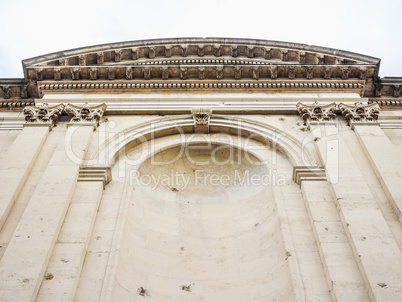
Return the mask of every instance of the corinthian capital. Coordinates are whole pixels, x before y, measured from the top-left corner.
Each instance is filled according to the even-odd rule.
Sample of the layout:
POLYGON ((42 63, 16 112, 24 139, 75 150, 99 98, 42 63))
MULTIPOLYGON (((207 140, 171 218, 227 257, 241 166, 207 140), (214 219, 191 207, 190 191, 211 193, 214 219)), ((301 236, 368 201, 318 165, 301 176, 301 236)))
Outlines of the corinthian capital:
POLYGON ((352 123, 376 123, 380 112, 380 106, 376 103, 371 104, 367 105, 364 105, 360 102, 356 102, 354 106, 348 105, 341 103, 339 104, 339 108, 348 125, 351 126, 352 123))
POLYGON ((55 126, 59 117, 62 114, 64 107, 63 103, 55 106, 50 106, 46 103, 44 103, 40 106, 28 106, 23 109, 23 113, 24 113, 27 124, 31 124, 40 125, 42 124, 47 125, 51 128, 55 126))
POLYGON ((336 116, 335 110, 336 108, 336 103, 332 103, 325 105, 321 105, 317 102, 315 102, 311 105, 299 103, 296 106, 297 109, 300 115, 308 129, 309 129, 312 122, 318 123, 327 122, 333 122, 336 116))
POLYGON ((65 107, 65 111, 71 118, 70 123, 90 123, 92 124, 95 123, 97 127, 107 107, 106 104, 103 104, 90 107, 87 102, 82 106, 78 106, 70 104, 65 107))

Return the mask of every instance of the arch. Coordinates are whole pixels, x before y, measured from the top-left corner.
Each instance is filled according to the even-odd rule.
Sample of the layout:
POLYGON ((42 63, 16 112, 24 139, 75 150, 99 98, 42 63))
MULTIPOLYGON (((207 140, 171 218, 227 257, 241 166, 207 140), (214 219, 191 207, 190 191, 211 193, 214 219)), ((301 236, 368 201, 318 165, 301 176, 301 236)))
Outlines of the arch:
MULTIPOLYGON (((271 125, 259 123, 248 119, 224 115, 218 115, 212 114, 209 123, 210 134, 221 133, 233 134, 237 136, 245 137, 249 140, 255 140, 263 143, 266 147, 284 155, 288 159, 293 166, 316 166, 318 162, 310 150, 305 147, 303 143, 284 131, 277 128, 271 125)), ((149 121, 141 124, 130 127, 117 133, 111 140, 107 140, 105 144, 101 146, 97 158, 86 162, 90 165, 100 164, 107 165, 113 165, 118 157, 124 154, 125 150, 130 149, 138 144, 151 141, 156 138, 176 134, 185 134, 194 133, 194 124, 193 115, 190 114, 171 117, 166 117, 149 121)))

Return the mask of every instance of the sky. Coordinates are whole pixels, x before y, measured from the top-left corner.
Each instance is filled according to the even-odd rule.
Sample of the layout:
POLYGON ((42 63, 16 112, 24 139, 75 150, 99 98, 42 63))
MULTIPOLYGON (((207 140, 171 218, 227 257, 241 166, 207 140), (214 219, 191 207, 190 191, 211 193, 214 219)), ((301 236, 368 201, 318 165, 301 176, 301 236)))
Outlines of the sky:
POLYGON ((402 0, 329 0, 249 0, 245 1, 233 0, 112 0, 70 0, 66 1, 48 0, 0 0, 0 78, 23 78, 22 60, 49 53, 87 46, 115 42, 162 38, 195 37, 216 37, 249 38, 301 43, 351 51, 381 59, 380 76, 402 76, 402 40, 400 34, 402 30, 402 0))

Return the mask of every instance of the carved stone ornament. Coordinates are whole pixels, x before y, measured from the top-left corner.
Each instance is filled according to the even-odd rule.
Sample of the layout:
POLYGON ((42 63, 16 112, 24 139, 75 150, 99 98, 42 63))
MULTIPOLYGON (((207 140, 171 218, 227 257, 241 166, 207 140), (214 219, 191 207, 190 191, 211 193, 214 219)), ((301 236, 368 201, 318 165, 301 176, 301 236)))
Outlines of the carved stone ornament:
POLYGON ((376 123, 380 112, 380 106, 376 103, 369 104, 364 106, 361 102, 356 102, 354 106, 348 105, 341 103, 339 104, 339 108, 346 121, 349 126, 353 123, 357 122, 364 123, 368 122, 371 123, 376 123))
POLYGON ((106 104, 96 105, 98 106, 92 106, 90 107, 87 102, 82 106, 78 106, 70 104, 69 104, 65 107, 65 111, 71 118, 70 123, 96 123, 97 126, 99 126, 99 123, 107 107, 106 104))
POLYGON ((208 133, 209 131, 209 123, 212 111, 211 108, 207 107, 194 107, 193 109, 192 107, 192 111, 194 122, 194 127, 196 132, 201 132, 208 133))
POLYGON ((40 106, 28 106, 23 109, 23 113, 24 113, 27 124, 48 124, 51 128, 55 126, 59 117, 63 112, 65 105, 61 104, 54 106, 50 106, 46 103, 44 103, 40 106))
POLYGON ((321 105, 317 102, 315 102, 311 105, 299 103, 296 106, 297 109, 300 115, 308 129, 310 128, 311 122, 318 122, 316 123, 325 122, 333 122, 336 116, 335 110, 336 108, 336 103, 332 103, 325 105, 321 105))

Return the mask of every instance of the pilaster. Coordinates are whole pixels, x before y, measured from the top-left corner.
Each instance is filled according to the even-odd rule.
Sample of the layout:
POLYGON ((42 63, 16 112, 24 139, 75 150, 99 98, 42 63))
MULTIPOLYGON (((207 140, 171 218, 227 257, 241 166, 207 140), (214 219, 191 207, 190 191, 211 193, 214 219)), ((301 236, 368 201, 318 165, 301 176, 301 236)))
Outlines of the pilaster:
MULTIPOLYGON (((88 123, 79 123, 72 119, 72 124, 67 129, 65 139, 60 141, 25 210, 12 237, 0 263, 0 290, 5 301, 31 301, 36 298, 42 281, 45 276, 45 271, 50 258, 73 195, 79 172, 79 168, 83 161, 93 131, 94 123, 88 120, 88 123), (11 275, 15 277, 9 279, 11 275)), ((87 108, 82 107, 83 111, 87 113, 87 108)), ((89 114, 93 113, 89 109, 89 114)))
POLYGON ((335 166, 339 169, 337 177, 331 180, 332 197, 338 210, 344 231, 352 248, 355 261, 358 265, 371 301, 387 301, 392 297, 401 297, 402 288, 400 282, 402 275, 402 258, 397 244, 375 200, 371 194, 368 186, 347 145, 340 134, 336 138, 338 142, 339 156, 335 157, 327 156, 326 140, 322 138, 316 140, 317 149, 326 166, 335 166))

